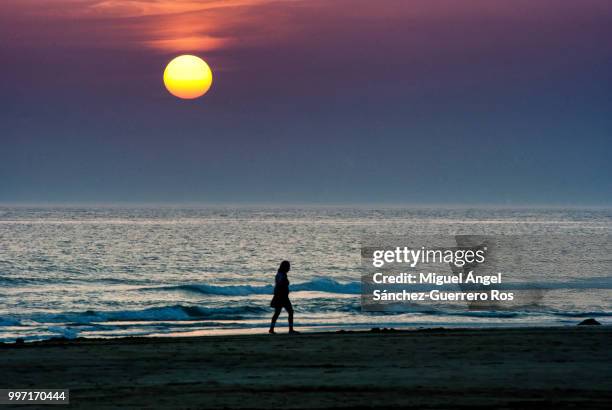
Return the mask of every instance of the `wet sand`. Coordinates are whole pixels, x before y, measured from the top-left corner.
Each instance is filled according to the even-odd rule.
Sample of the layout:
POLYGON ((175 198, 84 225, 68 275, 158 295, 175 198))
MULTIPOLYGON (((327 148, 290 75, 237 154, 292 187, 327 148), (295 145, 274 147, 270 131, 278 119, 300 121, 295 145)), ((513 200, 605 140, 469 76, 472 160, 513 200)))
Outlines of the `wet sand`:
POLYGON ((284 334, 268 335, 218 336, 183 338, 139 338, 62 341, 0 346, 1 388, 70 388, 71 408, 99 408, 330 408, 351 407, 470 408, 479 407, 530 408, 605 408, 612 400, 612 326, 588 327, 457 330, 438 329, 398 332, 321 333, 292 336, 284 334))

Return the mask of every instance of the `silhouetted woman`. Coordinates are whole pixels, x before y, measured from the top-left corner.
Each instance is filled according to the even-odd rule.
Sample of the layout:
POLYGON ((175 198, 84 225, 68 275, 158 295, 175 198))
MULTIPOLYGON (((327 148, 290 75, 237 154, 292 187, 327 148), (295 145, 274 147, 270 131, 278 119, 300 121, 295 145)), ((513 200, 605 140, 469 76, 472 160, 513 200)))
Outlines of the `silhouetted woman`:
POLYGON ((290 270, 290 265, 289 261, 282 261, 275 277, 274 295, 270 305, 276 309, 271 320, 271 326, 269 331, 270 335, 275 333, 274 328, 277 320, 284 307, 288 314, 289 332, 291 334, 299 333, 293 329, 293 310, 292 305, 289 299, 289 282, 287 274, 290 270))

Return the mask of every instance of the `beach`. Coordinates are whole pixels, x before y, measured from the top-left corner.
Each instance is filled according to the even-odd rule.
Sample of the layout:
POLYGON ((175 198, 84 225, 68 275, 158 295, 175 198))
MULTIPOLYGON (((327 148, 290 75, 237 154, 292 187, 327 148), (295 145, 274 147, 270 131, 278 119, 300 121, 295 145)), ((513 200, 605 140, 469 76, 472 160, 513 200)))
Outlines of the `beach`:
POLYGON ((340 408, 344 407, 385 408, 392 406, 415 408, 472 408, 476 407, 531 408, 554 407, 605 408, 612 399, 611 348, 612 326, 573 326, 548 328, 476 329, 426 329, 407 331, 337 332, 269 335, 265 334, 191 337, 96 339, 59 340, 33 343, 0 345, 0 362, 3 388, 50 389, 70 389, 70 405, 74 408, 304 408, 340 408))

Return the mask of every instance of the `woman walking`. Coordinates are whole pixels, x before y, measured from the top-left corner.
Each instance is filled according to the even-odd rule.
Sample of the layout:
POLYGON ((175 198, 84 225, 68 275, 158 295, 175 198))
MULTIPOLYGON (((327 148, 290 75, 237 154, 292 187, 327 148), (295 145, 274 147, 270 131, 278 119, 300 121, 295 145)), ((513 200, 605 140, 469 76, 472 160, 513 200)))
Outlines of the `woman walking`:
POLYGON ((270 305, 276 309, 271 320, 271 325, 269 331, 270 334, 275 334, 274 328, 277 320, 283 308, 287 311, 288 315, 289 330, 289 334, 295 334, 300 333, 293 329, 293 313, 294 313, 291 302, 289 299, 289 282, 287 274, 290 270, 290 262, 285 260, 281 262, 281 263, 275 278, 274 295, 270 305))

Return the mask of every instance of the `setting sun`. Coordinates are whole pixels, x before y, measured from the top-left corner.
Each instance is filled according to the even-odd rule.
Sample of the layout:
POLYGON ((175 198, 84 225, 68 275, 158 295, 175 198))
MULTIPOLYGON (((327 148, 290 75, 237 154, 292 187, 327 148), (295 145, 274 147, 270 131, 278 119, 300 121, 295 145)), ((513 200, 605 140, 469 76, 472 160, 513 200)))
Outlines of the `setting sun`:
POLYGON ((166 89, 174 96, 184 99, 195 99, 205 94, 210 88, 212 84, 212 71, 206 62, 197 56, 191 55, 182 55, 175 58, 168 63, 164 72, 163 78, 166 89))

